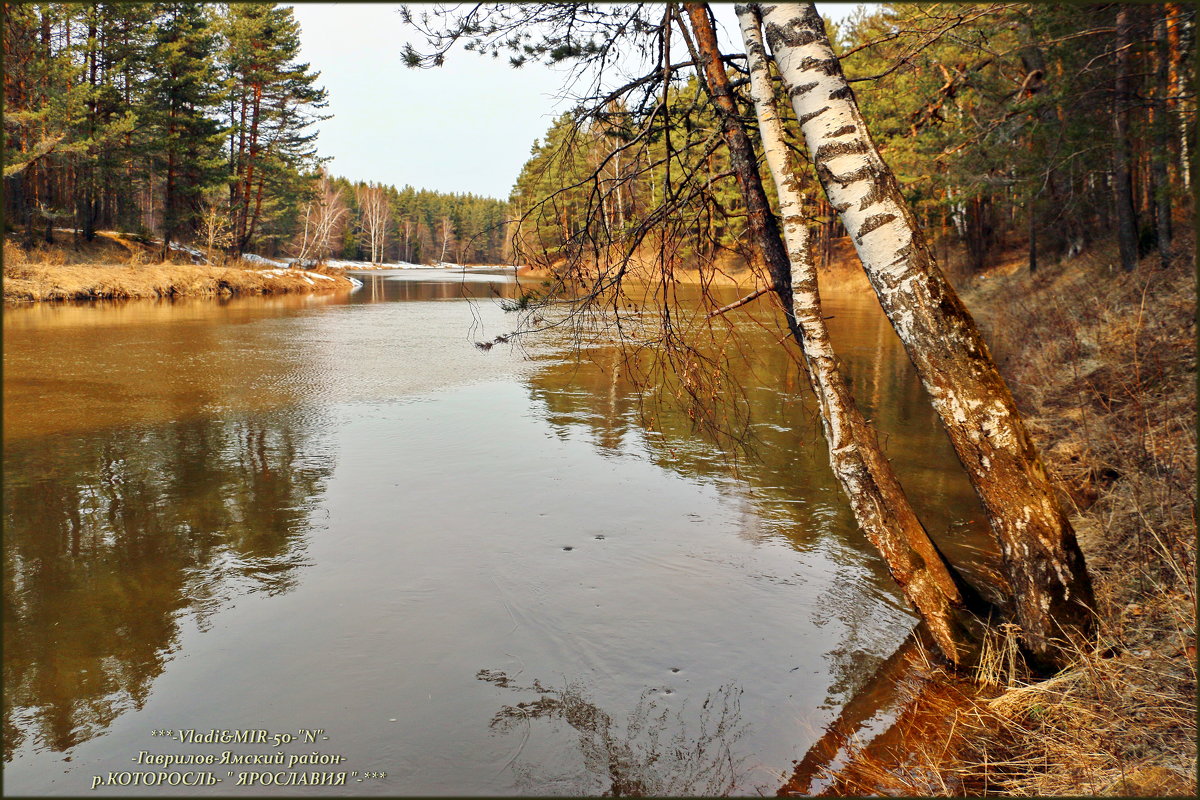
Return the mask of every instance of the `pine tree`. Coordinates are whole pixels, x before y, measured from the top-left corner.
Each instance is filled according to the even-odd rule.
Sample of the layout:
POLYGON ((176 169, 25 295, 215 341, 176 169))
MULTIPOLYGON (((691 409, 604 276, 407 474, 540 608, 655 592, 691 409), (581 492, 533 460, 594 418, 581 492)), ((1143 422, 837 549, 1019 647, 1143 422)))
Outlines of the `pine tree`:
POLYGON ((312 173, 319 165, 315 147, 316 132, 308 129, 315 122, 325 118, 316 112, 327 105, 326 91, 315 84, 320 74, 310 70, 309 64, 299 62, 300 30, 291 8, 268 4, 231 4, 223 20, 226 43, 225 61, 231 87, 230 112, 229 169, 231 174, 230 203, 236 250, 243 253, 255 238, 265 217, 287 209, 264 207, 264 199, 275 195, 297 199, 299 173, 312 173))
POLYGON ((214 115, 224 100, 215 61, 211 57, 216 45, 216 36, 205 3, 159 3, 159 14, 153 30, 151 57, 155 66, 148 81, 143 112, 154 134, 151 156, 158 168, 164 170, 162 233, 164 258, 178 232, 193 230, 200 216, 204 191, 219 185, 224 177, 224 164, 220 151, 225 131, 214 115))
MULTIPOLYGON (((89 9, 95 14, 94 33, 88 44, 88 79, 92 94, 89 103, 89 124, 93 143, 89 155, 89 182, 81 199, 80 225, 89 240, 99 226, 127 228, 135 223, 138 210, 135 191, 130 190, 141 176, 137 163, 139 151, 138 114, 151 56, 151 31, 156 8, 152 3, 97 3, 89 9)), ((148 131, 144 128, 140 137, 144 140, 148 131)))

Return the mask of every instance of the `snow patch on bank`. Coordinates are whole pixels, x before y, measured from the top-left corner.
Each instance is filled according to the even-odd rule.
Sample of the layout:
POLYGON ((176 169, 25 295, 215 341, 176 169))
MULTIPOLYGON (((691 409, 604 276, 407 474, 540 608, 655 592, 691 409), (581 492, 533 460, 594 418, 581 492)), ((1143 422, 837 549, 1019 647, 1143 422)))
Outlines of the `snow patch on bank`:
POLYGON ((169 249, 186 253, 195 259, 199 259, 203 263, 207 261, 203 252, 192 246, 173 241, 169 245, 169 249))
POLYGON ((316 280, 331 281, 337 280, 330 276, 305 270, 283 267, 281 268, 266 269, 258 271, 262 275, 269 275, 275 277, 282 277, 291 276, 300 278, 310 285, 316 285, 316 280))
POLYGON ((242 260, 257 264, 263 264, 280 268, 286 268, 290 265, 285 262, 270 259, 251 253, 246 253, 241 256, 242 260))
POLYGON ((515 265, 463 265, 451 262, 438 262, 434 264, 419 264, 403 261, 376 263, 371 262, 340 259, 326 259, 323 263, 328 266, 344 270, 367 271, 396 270, 443 270, 460 271, 483 270, 515 270, 519 268, 515 265))

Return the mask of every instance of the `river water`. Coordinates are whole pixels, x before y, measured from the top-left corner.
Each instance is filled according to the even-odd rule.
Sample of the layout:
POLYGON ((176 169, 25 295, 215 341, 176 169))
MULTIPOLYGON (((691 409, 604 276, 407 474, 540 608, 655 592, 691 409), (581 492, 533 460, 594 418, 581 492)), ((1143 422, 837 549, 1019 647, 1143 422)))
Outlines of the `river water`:
MULTIPOLYGON (((4 313, 4 784, 12 794, 107 794, 398 794, 772 793, 915 622, 854 521, 829 472, 811 397, 767 304, 736 315, 736 357, 725 362, 742 391, 742 436, 751 446, 734 458, 675 404, 653 402, 651 387, 616 376, 617 348, 594 343, 580 356, 568 337, 548 334, 479 349, 516 323, 501 299, 516 296, 511 277, 500 274, 412 271, 364 274, 366 286, 349 295, 34 306, 4 313), (234 763, 278 753, 320 756, 321 765, 234 763), (267 730, 267 742, 183 742, 243 730, 267 730), (315 774, 342 785, 262 786, 315 774), (149 763, 179 755, 183 766, 149 763), (188 765, 198 754, 216 765, 188 765)), ((887 449, 927 527, 958 557, 985 563, 982 514, 890 328, 869 296, 846 293, 827 297, 829 323, 864 410, 883 430, 887 449)))

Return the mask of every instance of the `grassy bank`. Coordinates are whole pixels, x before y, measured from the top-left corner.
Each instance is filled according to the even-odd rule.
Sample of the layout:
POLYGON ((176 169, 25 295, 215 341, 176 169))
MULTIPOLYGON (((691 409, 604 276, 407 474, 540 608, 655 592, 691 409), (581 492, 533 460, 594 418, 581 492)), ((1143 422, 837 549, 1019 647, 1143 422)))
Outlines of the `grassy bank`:
POLYGON ((324 292, 350 289, 352 282, 337 271, 257 268, 251 265, 215 266, 156 261, 152 264, 153 248, 113 236, 103 236, 81 248, 65 245, 43 247, 28 253, 8 242, 4 244, 3 297, 6 303, 57 300, 124 299, 199 296, 256 295, 292 292, 324 292))
POLYGON ((963 294, 980 321, 1049 468, 1062 487, 1096 588, 1099 622, 1097 640, 1078 646, 1074 665, 1049 680, 1034 683, 1009 667, 1007 631, 997 631, 991 664, 971 682, 943 674, 900 720, 899 744, 866 748, 833 782, 828 793, 1166 796, 1195 794, 1196 786, 1196 406, 1196 301, 1191 239, 1178 243, 1174 267, 1165 270, 1150 256, 1132 273, 1118 271, 1116 252, 1102 249, 1031 274, 1016 262, 973 281, 963 294))
POLYGON ((1102 250, 1030 276, 1026 270, 982 280, 970 295, 1049 468, 1065 488, 1079 539, 1095 583, 1100 625, 1096 644, 1080 648, 1076 665, 1049 681, 1023 686, 1019 676, 1001 676, 1005 690, 978 707, 962 741, 959 760, 993 788, 1014 794, 1194 794, 1196 763, 1196 404, 1196 301, 1193 242, 1178 241, 1173 268, 1165 270, 1150 256, 1132 274, 1116 270, 1116 252, 1102 250))

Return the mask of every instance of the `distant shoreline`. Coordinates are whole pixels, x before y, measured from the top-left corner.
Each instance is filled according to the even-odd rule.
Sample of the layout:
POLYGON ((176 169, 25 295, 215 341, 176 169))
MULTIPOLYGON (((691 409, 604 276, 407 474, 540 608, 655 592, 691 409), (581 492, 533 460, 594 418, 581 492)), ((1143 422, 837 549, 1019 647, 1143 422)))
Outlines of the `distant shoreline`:
POLYGON ((158 264, 148 265, 63 265, 41 264, 10 265, 5 264, 2 296, 6 305, 21 305, 34 302, 254 295, 290 293, 320 293, 351 290, 356 282, 342 274, 295 269, 253 269, 199 265, 158 264))

